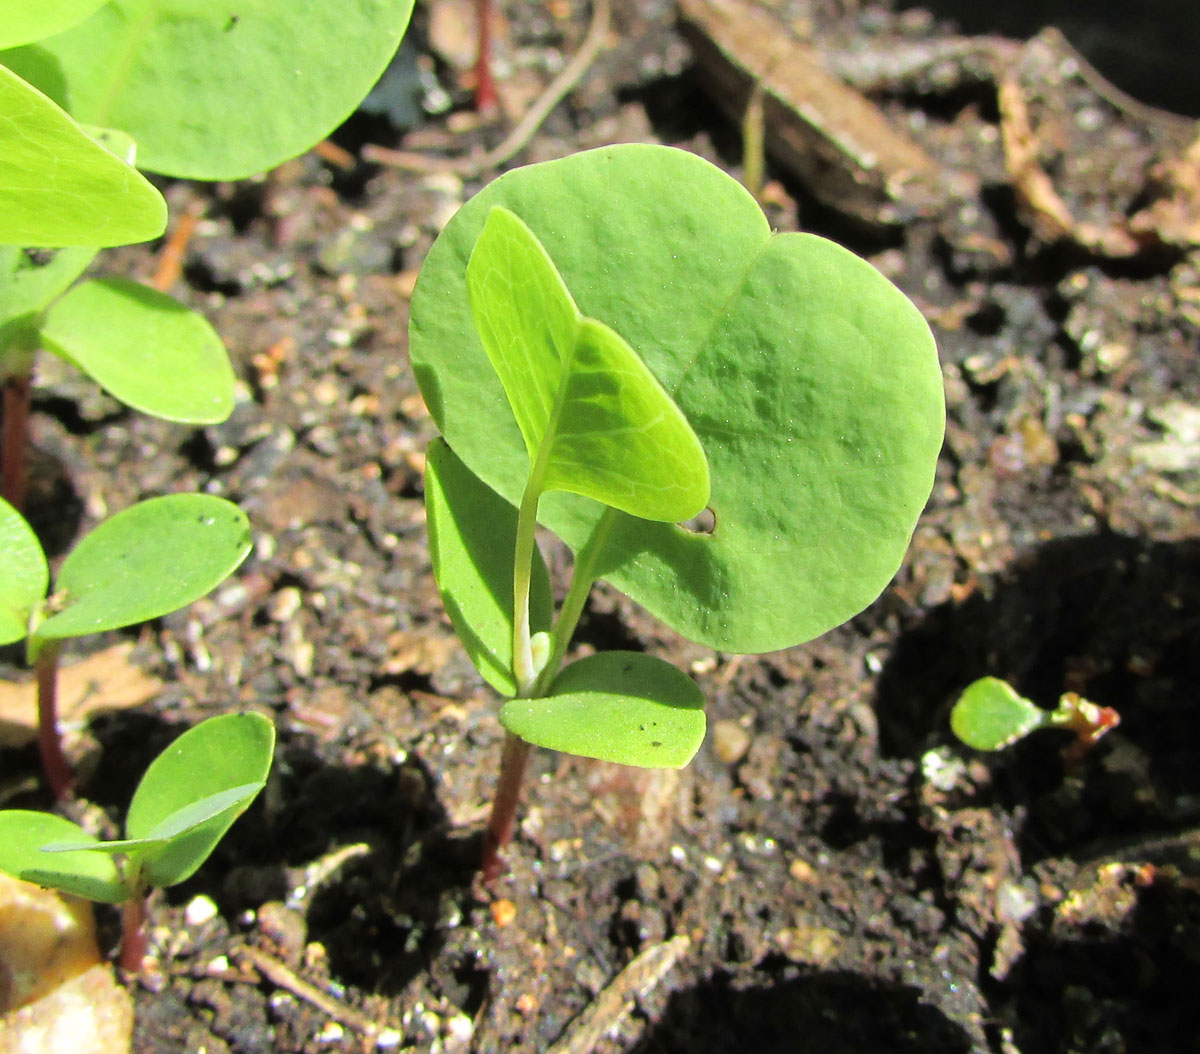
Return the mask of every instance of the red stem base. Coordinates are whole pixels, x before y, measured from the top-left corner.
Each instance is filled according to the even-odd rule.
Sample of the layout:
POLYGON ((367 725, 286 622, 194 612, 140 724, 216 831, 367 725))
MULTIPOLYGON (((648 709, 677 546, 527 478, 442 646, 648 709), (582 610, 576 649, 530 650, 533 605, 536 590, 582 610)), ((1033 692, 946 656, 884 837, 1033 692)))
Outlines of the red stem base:
POLYGON ((510 733, 506 733, 499 776, 488 826, 484 836, 481 864, 481 879, 485 888, 490 888, 501 873, 504 865, 502 851, 511 842, 516 826, 516 814, 527 764, 531 749, 530 744, 510 733))

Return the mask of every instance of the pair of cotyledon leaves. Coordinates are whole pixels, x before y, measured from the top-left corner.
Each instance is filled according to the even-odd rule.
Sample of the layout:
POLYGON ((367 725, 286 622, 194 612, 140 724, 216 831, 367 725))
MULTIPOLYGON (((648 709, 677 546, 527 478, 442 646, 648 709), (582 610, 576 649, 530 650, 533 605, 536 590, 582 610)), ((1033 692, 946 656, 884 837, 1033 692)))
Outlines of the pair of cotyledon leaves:
MULTIPOLYGON (((906 297, 865 261, 815 235, 772 235, 752 198, 731 178, 693 155, 662 147, 631 145, 597 150, 503 175, 460 210, 431 249, 413 297, 410 353, 421 390, 447 444, 431 449, 428 500, 435 569, 450 611, 478 667, 499 690, 511 695, 511 566, 516 506, 532 477, 544 470, 539 518, 579 553, 603 522, 606 533, 597 572, 688 638, 728 652, 762 652, 808 640, 854 615, 874 599, 894 574, 929 493, 945 421, 940 372, 929 327, 906 297), (638 444, 672 412, 654 410, 654 389, 681 415, 706 460, 716 530, 705 536, 676 525, 704 503, 703 465, 689 458, 684 437, 638 444), (581 425, 554 415, 570 404, 583 408, 581 425), (521 249, 514 216, 533 241, 521 249), (484 529, 466 522, 481 509, 488 518, 484 529), (633 378, 643 363, 654 385, 633 378)), ((595 657, 563 670, 543 700, 512 700, 500 712, 506 727, 534 743, 635 764, 684 763, 697 744, 698 691, 687 705, 650 706, 662 686, 636 687, 643 661, 595 657), (669 752, 645 715, 687 719, 669 752), (620 707, 634 746, 612 749, 620 707), (627 666, 631 677, 607 693, 604 680, 627 666)), ((545 628, 551 603, 534 589, 533 628, 545 628)))
POLYGON ((49 642, 132 625, 175 611, 208 593, 240 564, 250 550, 250 527, 244 513, 228 500, 205 494, 173 494, 145 500, 103 521, 79 542, 59 567, 52 597, 48 597, 50 574, 45 555, 28 522, 0 498, 0 554, 3 558, 3 572, 0 576, 0 645, 28 639, 28 649, 33 656, 49 642))
POLYGON ((184 733, 150 764, 137 787, 126 818, 124 840, 103 842, 62 816, 25 810, 0 811, 0 870, 21 879, 101 902, 120 903, 141 894, 146 887, 164 887, 180 883, 192 875, 265 784, 272 761, 275 735, 272 723, 260 714, 248 713, 213 717, 184 733), (123 867, 113 858, 118 853, 126 859, 123 867))

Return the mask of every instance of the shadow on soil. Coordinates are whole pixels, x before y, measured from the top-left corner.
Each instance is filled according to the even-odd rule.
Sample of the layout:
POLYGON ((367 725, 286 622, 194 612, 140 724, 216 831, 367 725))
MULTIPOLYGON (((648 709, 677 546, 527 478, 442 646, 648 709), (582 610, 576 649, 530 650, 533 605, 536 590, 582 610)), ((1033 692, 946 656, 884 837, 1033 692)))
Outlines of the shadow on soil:
MULTIPOLYGON (((434 958, 448 919, 466 899, 479 854, 478 838, 449 838, 449 825, 424 762, 412 754, 396 768, 384 763, 332 764, 305 745, 282 735, 268 789, 236 824, 194 878, 168 891, 169 902, 181 904, 202 893, 212 898, 231 925, 243 913, 271 901, 286 901, 307 880, 310 887, 300 908, 307 924, 306 940, 319 942, 327 950, 330 973, 335 980, 385 995, 396 995, 434 958), (328 862, 327 875, 315 878, 313 864, 328 862), (361 845, 335 864, 337 850, 361 845)), ((82 792, 115 815, 122 817, 143 767, 183 729, 150 715, 130 712, 99 719, 92 729, 103 745, 100 766, 82 792)))
POLYGON ((917 989, 870 980, 852 972, 803 973, 797 970, 796 976, 784 979, 764 975, 762 986, 734 988, 727 977, 717 977, 697 987, 673 994, 662 1018, 634 1049, 635 1054, 727 1054, 731 1051, 752 1050, 760 1054, 790 1054, 885 1051, 895 1054, 964 1054, 972 1048, 965 1033, 934 1008, 920 1001, 917 989))
POLYGON ((1063 691, 1072 690, 1121 712, 1122 724, 1092 751, 1077 779, 1066 780, 1059 752, 1067 740, 1060 732, 1035 735, 1004 752, 983 756, 991 772, 991 793, 1004 808, 1031 810, 1022 835, 1022 856, 1027 862, 1112 838, 1148 837, 1200 821, 1200 767, 1197 763, 1195 685, 1200 675, 1200 542, 1166 543, 1106 534, 1050 542, 1014 563, 1009 571, 959 604, 943 604, 902 635, 880 678, 876 702, 884 751, 892 756, 918 757, 931 746, 949 741, 948 711, 960 691, 974 679, 989 674, 1001 677, 1038 704, 1052 708, 1063 691))

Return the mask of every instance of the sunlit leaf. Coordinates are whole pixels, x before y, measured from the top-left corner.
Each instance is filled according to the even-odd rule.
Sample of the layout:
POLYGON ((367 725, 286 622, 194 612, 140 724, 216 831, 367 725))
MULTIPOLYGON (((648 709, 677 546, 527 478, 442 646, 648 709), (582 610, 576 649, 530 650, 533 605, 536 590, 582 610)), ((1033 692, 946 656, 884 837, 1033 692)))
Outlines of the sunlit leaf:
POLYGON ((673 665, 643 653, 612 651, 598 653, 573 663, 560 672, 546 697, 508 700, 501 709, 500 721, 509 732, 533 744, 577 755, 641 767, 677 768, 686 765, 697 752, 705 734, 704 698, 698 685, 673 665))
POLYGON ((1036 729, 1049 726, 1052 722, 1051 714, 1020 695, 1006 682, 994 677, 985 677, 974 682, 964 691, 952 709, 950 718, 952 731, 963 743, 977 750, 990 751, 999 750, 1022 738, 1036 729))
POLYGON ((84 537, 65 559, 54 584, 61 609, 38 626, 34 641, 59 639, 119 628, 162 616, 199 599, 227 577, 244 559, 250 548, 249 525, 244 513, 229 501, 205 494, 172 494, 143 501, 107 519, 84 537))
POLYGON ((94 141, 59 106, 0 64, 0 208, 0 244, 43 247, 82 246, 103 247, 145 241, 161 234, 166 224, 166 204, 161 195, 143 176, 94 141))
POLYGON ((9 48, 39 40, 61 32, 86 18, 108 0, 11 0, 0 6, 0 48, 9 48))
POLYGON ((49 580, 49 569, 41 546, 29 523, 7 502, 0 498, 0 644, 7 644, 25 639, 28 634, 31 613, 45 601, 49 580))
POLYGON ((266 783, 273 756, 275 735, 273 724, 260 714, 242 713, 211 718, 184 733, 150 764, 135 793, 126 820, 126 835, 131 839, 166 839, 136 857, 143 877, 152 886, 169 886, 185 880, 203 863, 223 835, 266 783))
POLYGON ((312 146, 348 117, 385 69, 407 25, 413 0, 340 0, 336 3, 298 4, 289 0, 242 0, 227 4, 178 0, 112 0, 84 22, 48 40, 0 56, 83 122, 124 129, 138 141, 138 165, 152 171, 203 179, 237 179, 268 169, 312 146))
POLYGON ((526 445, 536 484, 543 490, 563 490, 593 498, 638 517, 672 522, 685 520, 704 507, 710 490, 704 451, 686 419, 634 351, 611 327, 581 316, 546 252, 520 218, 500 206, 490 212, 467 265, 467 284, 472 312, 484 349, 503 386, 526 445))
POLYGON ((107 855, 87 849, 68 853, 46 853, 40 848, 45 844, 69 840, 81 845, 98 847, 101 843, 70 821, 54 814, 24 810, 0 811, 0 870, 19 879, 97 901, 121 904, 129 895, 113 860, 107 855))
MULTIPOLYGON (((503 695, 515 695, 516 687, 512 669, 513 623, 513 563, 518 511, 471 474, 442 440, 434 440, 426 452, 425 494, 430 550, 434 572, 447 612, 474 665, 485 679, 503 695)), ((540 553, 535 547, 530 593, 530 618, 532 633, 549 629, 553 606, 548 575, 540 553)))
POLYGON ((45 348, 70 361, 120 401, 140 411, 169 420, 197 424, 216 423, 227 419, 234 406, 235 376, 222 341, 204 317, 163 293, 124 278, 84 281, 71 289, 48 309, 40 331, 45 348))

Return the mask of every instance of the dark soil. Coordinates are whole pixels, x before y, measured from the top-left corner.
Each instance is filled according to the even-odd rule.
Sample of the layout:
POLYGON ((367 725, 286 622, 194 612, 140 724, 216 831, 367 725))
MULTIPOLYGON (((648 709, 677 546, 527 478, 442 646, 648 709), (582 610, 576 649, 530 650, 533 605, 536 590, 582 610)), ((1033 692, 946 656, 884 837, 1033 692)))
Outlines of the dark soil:
MULTIPOLYGON (((827 233, 874 260, 931 318, 944 364, 950 419, 936 486, 902 572, 869 611, 814 643, 769 656, 731 657, 683 642, 614 592, 598 590, 580 627, 580 646, 644 648, 693 672, 709 697, 710 738, 688 770, 651 774, 537 751, 507 875, 486 899, 472 885, 502 739, 495 699, 458 648, 435 589, 424 536, 421 450, 434 433, 406 364, 407 293, 438 227, 483 181, 304 157, 251 184, 165 184, 174 215, 203 209, 175 294, 206 313, 226 340, 245 391, 232 419, 194 431, 128 413, 49 360, 34 408, 39 474, 32 513, 57 553, 106 513, 165 490, 204 489, 239 501, 256 525, 256 551, 231 583, 191 609, 134 632, 137 662, 169 685, 153 705, 93 718, 82 739, 83 796, 119 818, 141 767, 184 725, 233 707, 259 709, 277 720, 281 745, 272 784, 196 878, 153 901, 154 970, 137 986, 136 1052, 352 1052, 388 1044, 421 1051, 854 1052, 1165 1052, 1197 1049, 1200 914, 1196 684, 1200 681, 1200 421, 1200 255, 1185 238, 1146 240, 1122 256, 1082 237, 1046 237, 1005 171, 994 83, 955 70, 887 84, 871 98, 942 166, 957 199, 903 224, 850 218, 819 187, 769 167, 772 222, 827 233), (958 691, 988 672, 1047 706, 1068 689, 1120 710, 1123 722, 1076 767, 1064 767, 1056 732, 986 757, 953 742, 946 714, 958 691), (686 936, 676 960, 606 1012, 598 996, 641 951, 686 936), (604 1015, 594 1043, 567 1032, 588 1011, 604 1015), (205 895, 220 909, 211 920, 190 924, 187 908, 205 895), (326 996, 321 1006, 270 961, 326 996)), ((738 129, 717 116, 666 0, 621 0, 610 46, 518 160, 526 163, 617 140, 683 145, 739 174, 738 129)), ((1030 46, 1016 70, 1054 188, 1076 220, 1109 227, 1144 208, 1155 192, 1150 170, 1197 130, 1119 104, 1030 46)), ((954 29, 917 12, 811 0, 762 3, 781 17, 803 21, 817 47, 867 60, 919 46, 935 56, 954 29)), ((507 3, 508 92, 535 94, 584 37, 588 5, 507 3)), ((466 152, 505 130, 471 125, 468 97, 439 63, 456 108, 400 136, 381 117, 356 118, 336 138, 355 157, 364 141, 466 152)), ((154 246, 104 254, 103 269, 149 277, 154 246)), ((19 786, 37 771, 32 750, 0 753, 5 786, 19 786)), ((77 642, 75 656, 112 643, 109 638, 77 642)), ((45 805, 35 792, 7 804, 45 805)))

